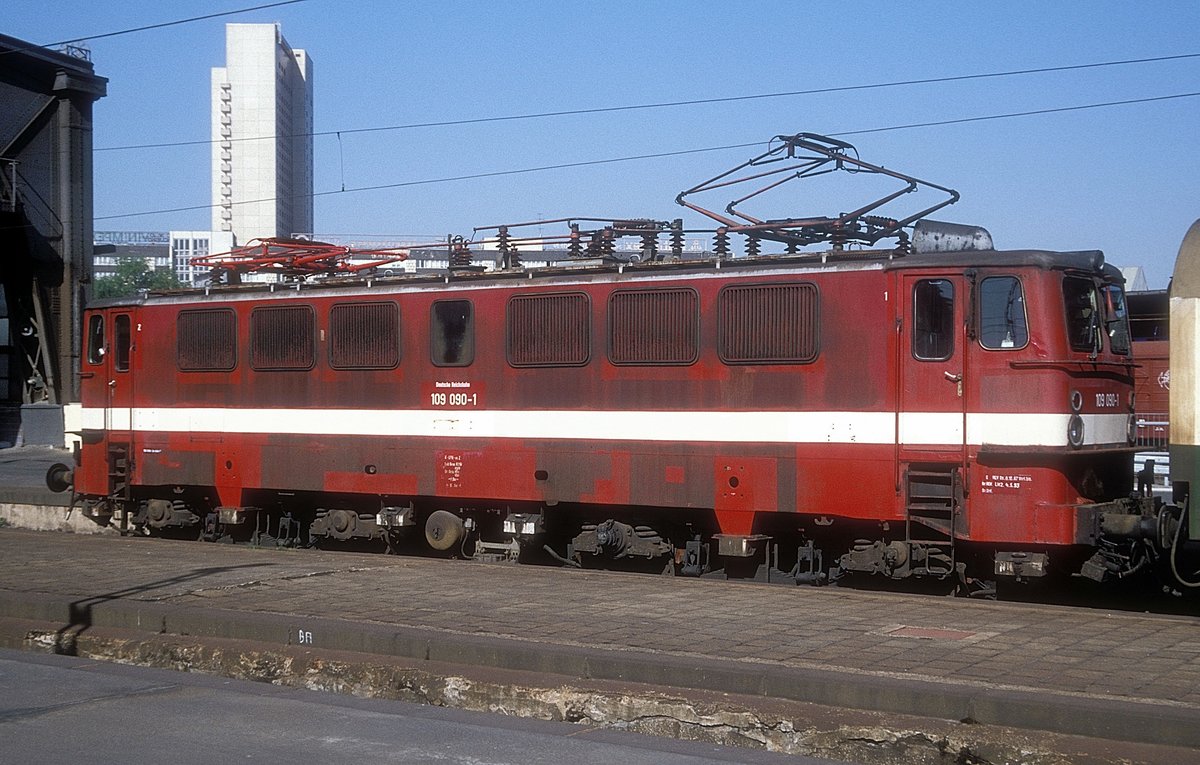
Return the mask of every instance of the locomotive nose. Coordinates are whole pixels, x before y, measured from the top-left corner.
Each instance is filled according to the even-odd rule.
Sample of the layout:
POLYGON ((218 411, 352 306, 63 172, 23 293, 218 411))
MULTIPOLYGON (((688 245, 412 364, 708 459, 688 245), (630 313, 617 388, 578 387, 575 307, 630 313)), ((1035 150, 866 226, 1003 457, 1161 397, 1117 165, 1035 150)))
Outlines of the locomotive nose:
POLYGON ((52 491, 56 493, 61 493, 73 487, 73 470, 66 465, 60 463, 56 463, 47 470, 45 479, 47 487, 52 491))

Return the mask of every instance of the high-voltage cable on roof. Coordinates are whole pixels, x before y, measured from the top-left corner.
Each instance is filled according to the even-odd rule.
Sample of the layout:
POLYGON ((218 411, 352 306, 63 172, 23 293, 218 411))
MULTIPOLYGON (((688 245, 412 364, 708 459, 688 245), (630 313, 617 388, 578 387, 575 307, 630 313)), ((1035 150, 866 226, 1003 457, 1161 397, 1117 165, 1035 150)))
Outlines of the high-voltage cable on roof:
POLYGON ((235 248, 231 251, 192 258, 190 262, 193 266, 211 268, 212 283, 240 283, 242 274, 255 273, 270 273, 293 279, 304 279, 311 276, 328 276, 358 273, 408 259, 409 249, 360 249, 318 241, 282 238, 252 239, 247 245, 235 248))
POLYGON ((666 253, 660 251, 658 238, 661 233, 669 236, 667 251, 677 260, 683 253, 683 220, 663 221, 646 218, 626 219, 583 217, 572 217, 524 222, 504 225, 476 227, 474 233, 496 231, 495 235, 482 240, 482 244, 495 246, 507 267, 515 258, 519 262, 518 249, 531 247, 540 254, 560 247, 568 258, 595 258, 620 261, 644 259, 653 261, 661 259, 666 253), (513 230, 567 223, 567 232, 544 235, 516 236, 513 230), (640 253, 617 249, 617 241, 632 236, 640 241, 640 253))
POLYGON ((849 241, 870 245, 883 238, 895 236, 906 241, 905 227, 959 199, 959 194, 951 189, 862 161, 853 145, 837 139, 810 133, 775 136, 766 152, 680 193, 675 200, 680 204, 717 221, 725 232, 742 234, 753 239, 773 240, 794 247, 829 241, 836 250, 849 241), (885 176, 901 181, 904 185, 897 190, 868 202, 851 211, 831 216, 794 217, 766 220, 755 217, 739 209, 742 204, 792 181, 837 172, 885 176), (876 211, 903 196, 922 188, 943 192, 948 197, 916 213, 898 219, 876 215, 876 211), (751 190, 730 202, 722 214, 702 207, 687 199, 690 195, 752 183, 751 190))

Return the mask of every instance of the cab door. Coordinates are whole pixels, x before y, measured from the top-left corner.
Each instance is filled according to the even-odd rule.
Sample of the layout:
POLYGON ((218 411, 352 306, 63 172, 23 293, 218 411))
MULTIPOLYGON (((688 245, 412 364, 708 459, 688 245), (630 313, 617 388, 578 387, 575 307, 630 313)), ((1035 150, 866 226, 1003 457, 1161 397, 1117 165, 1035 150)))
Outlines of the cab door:
POLYGON ((109 468, 109 495, 122 500, 126 503, 121 514, 121 527, 123 531, 127 522, 135 464, 134 460, 132 412, 134 399, 133 380, 135 317, 130 309, 118 309, 110 312, 111 326, 111 352, 108 356, 109 362, 108 401, 106 420, 106 427, 109 432, 107 461, 109 468))
POLYGON ((965 401, 966 355, 965 311, 968 304, 965 281, 961 274, 931 275, 902 274, 900 289, 902 301, 898 366, 900 377, 899 404, 899 449, 902 462, 964 463, 966 455, 965 401))
POLYGON ((950 576, 956 564, 954 540, 966 533, 962 515, 965 509, 966 441, 966 312, 970 303, 963 274, 904 274, 900 274, 900 305, 898 355, 898 486, 908 542, 926 549, 923 574, 950 576))
POLYGON ((107 454, 110 365, 110 317, 101 310, 88 310, 85 315, 85 333, 83 357, 81 362, 80 385, 81 402, 83 411, 80 454, 75 477, 76 490, 88 496, 103 496, 109 493, 107 454))
POLYGON ((86 333, 80 390, 84 411, 84 452, 80 458, 85 473, 77 483, 82 493, 112 496, 116 499, 129 499, 133 467, 133 389, 134 333, 137 329, 132 308, 115 308, 89 313, 86 319, 86 333))
POLYGON ((84 412, 81 467, 76 484, 81 493, 128 499, 133 466, 132 431, 134 336, 136 329, 134 313, 130 307, 104 310, 89 311, 86 316, 84 357, 81 366, 81 401, 84 412))
POLYGON ((135 327, 132 310, 114 310, 110 315, 111 323, 111 352, 108 356, 109 365, 108 398, 106 426, 111 438, 129 443, 132 439, 133 377, 132 371, 135 327))

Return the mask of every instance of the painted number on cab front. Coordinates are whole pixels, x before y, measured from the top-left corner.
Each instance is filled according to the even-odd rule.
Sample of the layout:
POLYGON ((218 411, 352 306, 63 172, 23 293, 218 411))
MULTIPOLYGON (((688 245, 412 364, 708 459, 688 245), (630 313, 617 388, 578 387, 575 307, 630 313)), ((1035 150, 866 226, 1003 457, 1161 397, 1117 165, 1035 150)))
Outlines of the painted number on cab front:
POLYGON ((1120 396, 1116 393, 1095 393, 1096 408, 1114 408, 1120 406, 1120 396))

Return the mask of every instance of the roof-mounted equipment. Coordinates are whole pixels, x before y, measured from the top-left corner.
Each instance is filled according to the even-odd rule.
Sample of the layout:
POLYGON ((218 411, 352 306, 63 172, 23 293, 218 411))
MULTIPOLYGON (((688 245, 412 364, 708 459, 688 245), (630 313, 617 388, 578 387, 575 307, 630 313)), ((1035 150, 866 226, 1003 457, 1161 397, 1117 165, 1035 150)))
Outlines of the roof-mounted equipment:
POLYGON ((960 195, 954 190, 860 160, 854 146, 841 140, 810 133, 800 133, 793 135, 777 135, 766 152, 680 193, 676 199, 679 204, 717 221, 725 232, 742 234, 750 238, 776 241, 788 245, 789 251, 818 242, 828 242, 837 251, 847 243, 874 244, 882 238, 898 237, 907 248, 907 236, 903 229, 918 220, 957 201, 960 195), (851 211, 832 216, 793 217, 769 220, 760 219, 741 210, 742 204, 792 181, 815 177, 838 171, 873 174, 892 178, 904 183, 898 190, 868 202, 851 211), (923 188, 943 192, 947 198, 901 219, 875 215, 879 209, 905 195, 923 188), (725 208, 724 214, 702 207, 688 199, 691 195, 756 182, 752 190, 733 200, 725 208))
POLYGON ((405 260, 409 257, 409 249, 359 249, 311 240, 280 238, 252 239, 247 245, 235 248, 231 251, 192 258, 190 263, 196 267, 207 267, 211 269, 211 284, 239 284, 243 275, 251 273, 269 273, 290 280, 302 280, 315 276, 353 275, 405 260))
POLYGON ((495 236, 487 236, 480 241, 483 246, 494 245, 500 255, 501 267, 509 268, 520 264, 519 251, 523 248, 536 248, 525 252, 527 257, 545 258, 547 252, 562 252, 568 260, 589 259, 623 262, 650 261, 662 260, 668 252, 674 259, 681 259, 684 245, 683 220, 663 221, 646 218, 626 219, 583 217, 572 217, 491 226, 475 227, 474 234, 496 231, 495 236), (514 229, 540 227, 553 224, 567 224, 567 233, 544 235, 514 236, 514 229), (618 247, 619 240, 634 237, 640 243, 636 249, 630 250, 618 247), (660 248, 659 236, 668 235, 666 252, 660 248))

